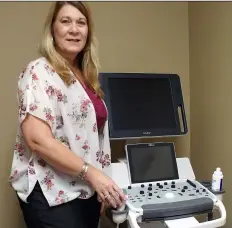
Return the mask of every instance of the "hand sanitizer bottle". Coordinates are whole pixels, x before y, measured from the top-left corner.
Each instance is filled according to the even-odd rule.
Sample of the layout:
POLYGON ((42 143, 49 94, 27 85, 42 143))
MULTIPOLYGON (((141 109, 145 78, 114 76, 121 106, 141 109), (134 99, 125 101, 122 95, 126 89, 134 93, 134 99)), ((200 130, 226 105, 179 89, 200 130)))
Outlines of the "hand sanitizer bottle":
POLYGON ((212 176, 212 190, 216 192, 218 192, 222 191, 223 185, 223 175, 221 169, 222 168, 217 167, 212 176))

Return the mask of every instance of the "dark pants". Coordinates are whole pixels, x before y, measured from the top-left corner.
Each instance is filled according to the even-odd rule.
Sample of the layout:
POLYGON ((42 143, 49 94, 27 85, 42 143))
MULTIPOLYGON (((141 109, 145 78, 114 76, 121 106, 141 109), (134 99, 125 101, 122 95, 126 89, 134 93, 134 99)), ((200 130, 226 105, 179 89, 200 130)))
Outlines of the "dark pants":
POLYGON ((50 208, 46 200, 38 183, 37 183, 34 189, 28 198, 28 203, 25 203, 19 199, 21 209, 23 213, 24 219, 28 228, 97 228, 99 220, 100 214, 100 209, 101 205, 97 200, 96 194, 89 199, 76 199, 67 203, 57 206, 50 208))

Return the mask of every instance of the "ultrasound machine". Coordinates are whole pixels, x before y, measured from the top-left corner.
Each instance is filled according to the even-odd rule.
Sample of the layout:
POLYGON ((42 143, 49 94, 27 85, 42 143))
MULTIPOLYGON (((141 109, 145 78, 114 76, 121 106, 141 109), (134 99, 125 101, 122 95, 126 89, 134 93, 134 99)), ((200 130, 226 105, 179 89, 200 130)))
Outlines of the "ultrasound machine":
POLYGON ((205 184, 196 180, 190 161, 187 157, 177 158, 174 143, 170 142, 162 142, 160 138, 167 137, 185 136, 188 131, 180 80, 179 76, 175 74, 119 73, 100 73, 100 79, 101 85, 105 95, 104 99, 108 108, 109 120, 109 130, 110 140, 117 140, 121 139, 126 140, 125 149, 125 158, 118 159, 118 162, 112 163, 112 177, 114 180, 127 196, 126 204, 120 208, 107 210, 107 216, 118 227, 126 223, 126 227, 135 228, 143 227, 150 228, 159 228, 163 227, 174 228, 210 228, 223 227, 226 222, 226 211, 222 201, 221 192, 213 192, 211 188, 205 184), (205 214, 207 219, 201 223, 194 217, 205 214), (153 138, 160 139, 158 142, 148 142, 153 138), (215 219, 214 214, 216 210, 218 215, 215 219), (138 141, 142 138, 143 142, 138 141))

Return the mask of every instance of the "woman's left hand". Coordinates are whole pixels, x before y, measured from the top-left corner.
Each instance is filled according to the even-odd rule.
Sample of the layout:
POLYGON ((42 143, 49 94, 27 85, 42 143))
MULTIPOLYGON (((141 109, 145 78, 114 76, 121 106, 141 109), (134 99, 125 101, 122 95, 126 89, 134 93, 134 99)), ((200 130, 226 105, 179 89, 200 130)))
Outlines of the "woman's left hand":
POLYGON ((98 194, 97 199, 101 204, 100 215, 102 215, 107 207, 109 207, 109 205, 108 205, 104 202, 103 201, 99 195, 98 194))
POLYGON ((104 215, 103 214, 105 210, 105 205, 103 201, 101 204, 100 215, 104 215))

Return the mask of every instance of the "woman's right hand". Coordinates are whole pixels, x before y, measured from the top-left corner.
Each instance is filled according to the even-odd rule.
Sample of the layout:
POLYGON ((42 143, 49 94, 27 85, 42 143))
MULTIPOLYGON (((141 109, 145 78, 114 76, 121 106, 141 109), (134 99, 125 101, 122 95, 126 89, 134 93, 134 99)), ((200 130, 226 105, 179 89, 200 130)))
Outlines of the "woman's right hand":
POLYGON ((87 173, 85 179, 95 190, 103 202, 110 205, 115 208, 121 207, 125 202, 126 201, 126 197, 121 189, 116 185, 114 181, 102 172, 99 170, 90 165, 87 173))

